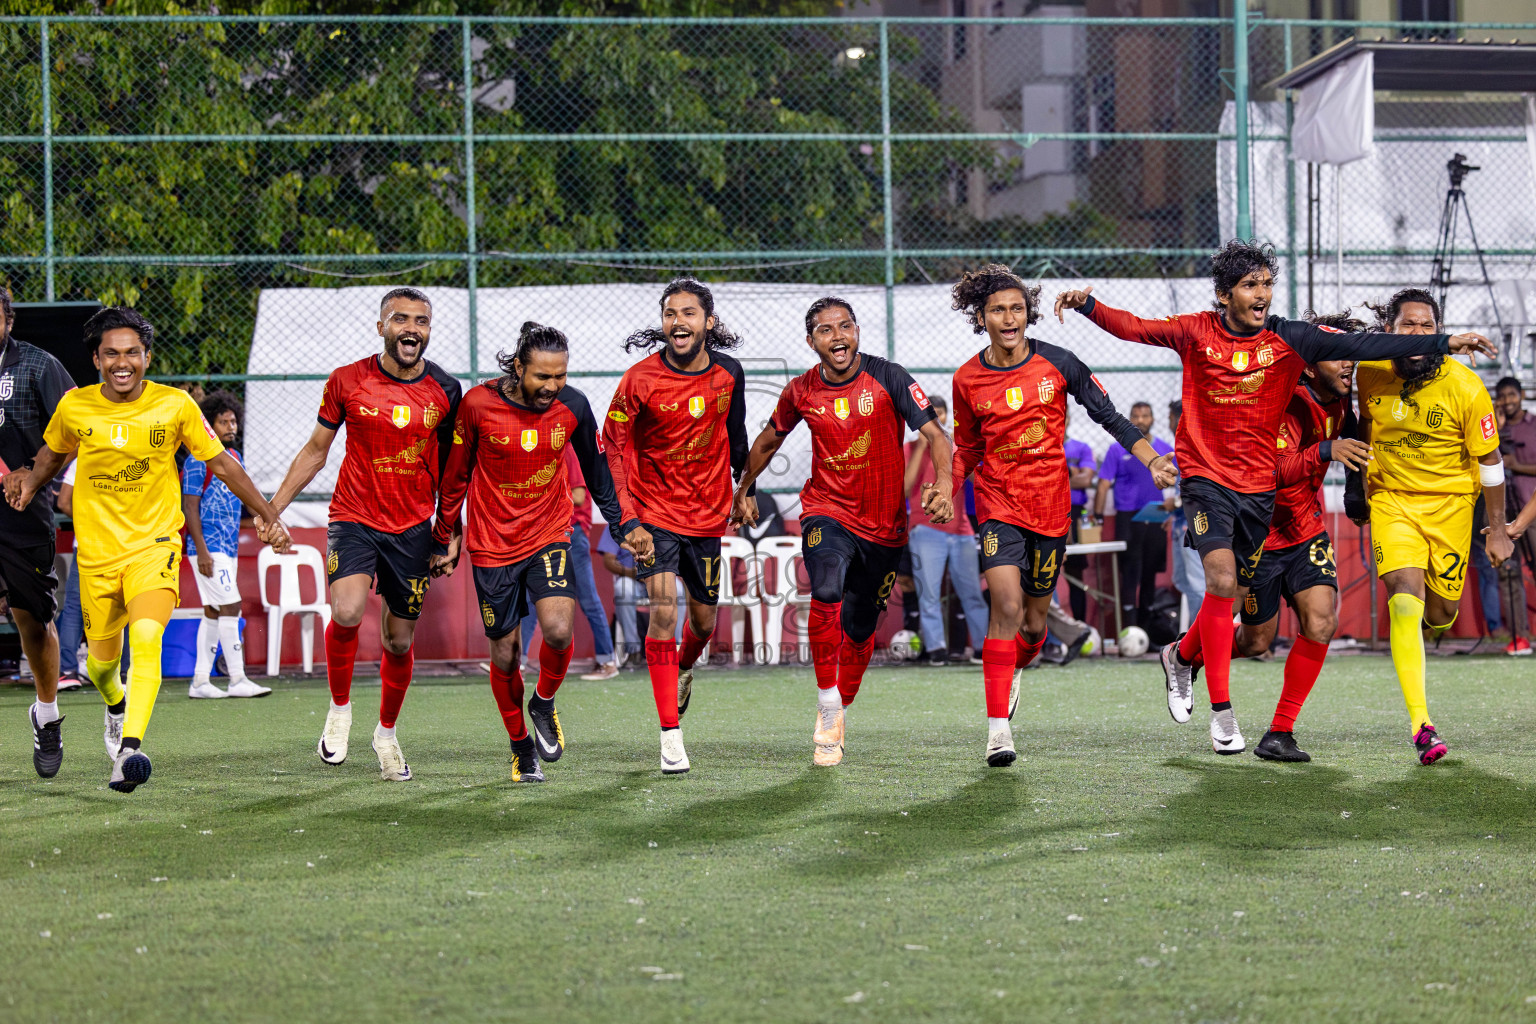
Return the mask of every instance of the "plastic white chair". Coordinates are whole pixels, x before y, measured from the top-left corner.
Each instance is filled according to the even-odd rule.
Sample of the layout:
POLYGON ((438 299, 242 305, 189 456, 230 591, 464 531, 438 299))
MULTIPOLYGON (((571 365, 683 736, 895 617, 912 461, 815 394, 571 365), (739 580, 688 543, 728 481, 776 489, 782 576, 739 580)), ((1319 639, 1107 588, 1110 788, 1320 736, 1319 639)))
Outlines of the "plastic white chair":
POLYGON ((786 610, 795 605, 794 652, 798 652, 807 641, 807 617, 798 609, 810 607, 811 594, 800 589, 796 560, 803 558, 802 539, 797 536, 779 536, 766 538, 757 544, 756 549, 759 558, 760 580, 766 581, 766 566, 771 560, 776 568, 774 589, 769 591, 765 582, 761 583, 762 644, 765 650, 767 664, 776 665, 781 661, 785 645, 781 641, 786 610))
POLYGON ((741 614, 732 613, 732 645, 731 664, 740 665, 745 644, 745 626, 752 609, 761 605, 762 564, 756 548, 749 539, 739 537, 727 536, 721 538, 721 575, 717 606, 743 609, 741 614), (734 561, 744 562, 746 569, 746 584, 742 593, 735 592, 734 561))
POLYGON ((263 546, 258 555, 258 569, 261 600, 267 612, 267 676, 279 675, 283 619, 293 614, 300 617, 303 665, 306 673, 313 671, 314 635, 315 616, 320 618, 322 630, 330 624, 331 611, 326 598, 326 579, 323 557, 318 549, 310 545, 295 544, 289 554, 276 554, 269 546, 263 546), (317 597, 316 602, 307 604, 301 600, 300 569, 312 571, 317 597), (269 600, 268 581, 269 569, 276 567, 280 571, 276 603, 269 600))

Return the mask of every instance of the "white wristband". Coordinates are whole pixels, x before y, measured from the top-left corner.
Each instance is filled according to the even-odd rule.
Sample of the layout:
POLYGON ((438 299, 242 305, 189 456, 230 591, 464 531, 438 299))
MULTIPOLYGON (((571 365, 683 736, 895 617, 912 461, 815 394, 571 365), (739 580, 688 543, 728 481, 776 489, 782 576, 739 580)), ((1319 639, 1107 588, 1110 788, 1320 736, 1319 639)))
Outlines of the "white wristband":
POLYGON ((1505 482, 1505 475, 1502 461, 1490 465, 1479 463, 1479 473, 1482 486, 1491 487, 1500 485, 1505 482))

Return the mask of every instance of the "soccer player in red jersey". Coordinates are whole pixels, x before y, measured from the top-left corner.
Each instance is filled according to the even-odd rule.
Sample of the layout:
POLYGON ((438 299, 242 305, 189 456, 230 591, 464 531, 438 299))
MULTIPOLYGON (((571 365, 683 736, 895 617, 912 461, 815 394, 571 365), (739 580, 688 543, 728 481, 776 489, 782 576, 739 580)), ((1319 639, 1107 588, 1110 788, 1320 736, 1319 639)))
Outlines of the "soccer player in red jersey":
MULTIPOLYGON (((553 701, 570 662, 575 608, 568 536, 573 510, 563 448, 572 446, 589 489, 611 527, 619 525, 620 513, 595 419, 585 394, 567 384, 568 341, 559 329, 524 322, 515 353, 497 355, 504 376, 471 389, 460 402, 439 500, 433 538, 444 549, 451 544, 467 494, 468 520, 464 535, 491 655, 490 686, 512 744, 512 781, 543 782, 540 760, 556 762, 564 752, 563 731, 553 701), (528 706, 533 732, 524 723, 520 623, 531 603, 543 632, 538 683, 528 706)), ((431 558, 434 576, 452 573, 454 561, 444 553, 431 558)))
POLYGON ((1008 766, 1017 758, 1010 727, 1023 671, 1039 653, 1047 632, 1046 617, 1055 590, 1071 523, 1071 490, 1064 448, 1068 394, 1151 471, 1159 487, 1173 484, 1172 458, 1157 453, 1147 439, 1119 412, 1090 370, 1071 351, 1026 337, 1026 328, 1040 319, 1038 287, 1030 288, 1006 266, 993 264, 965 273, 952 290, 953 304, 990 343, 955 372, 952 398, 955 415, 953 486, 957 488, 974 472, 977 519, 981 522, 982 568, 991 597, 991 611, 982 653, 988 736, 986 762, 993 767, 1008 766))
POLYGON ((1187 722, 1193 710, 1192 665, 1202 649, 1212 712, 1210 739, 1217 754, 1235 754, 1247 749, 1232 710, 1229 689, 1233 606, 1259 559, 1273 513, 1279 425, 1305 365, 1322 361, 1384 359, 1421 354, 1495 351, 1488 340, 1477 334, 1408 336, 1377 333, 1346 334, 1327 327, 1270 315, 1277 264, 1271 245, 1234 240, 1212 255, 1211 268, 1218 309, 1148 321, 1094 300, 1091 287, 1059 294, 1054 305, 1059 318, 1073 308, 1108 332, 1125 340, 1172 349, 1183 359, 1183 410, 1175 445, 1182 495, 1190 526, 1185 542, 1200 552, 1207 582, 1207 595, 1187 635, 1162 649, 1169 712, 1176 722, 1187 722))
POLYGON ((636 575, 646 586, 651 612, 645 650, 661 727, 661 770, 668 774, 683 773, 690 767, 679 727, 691 697, 692 668, 714 631, 721 574, 720 539, 728 527, 732 506, 732 477, 744 468, 747 454, 743 372, 739 363, 723 352, 740 342, 715 316, 713 294, 699 281, 685 278, 670 282, 661 297, 661 327, 638 330, 626 341, 626 349, 660 348, 624 373, 603 423, 607 454, 624 521, 620 531, 636 554, 636 575), (680 651, 675 637, 677 581, 680 575, 688 591, 688 614, 680 651))
POLYGON ((432 308, 427 296, 413 288, 397 288, 384 295, 377 329, 384 351, 333 371, 326 383, 315 430, 293 461, 272 503, 281 512, 325 465, 331 445, 344 422, 348 428, 344 456, 330 506, 327 565, 332 619, 324 635, 331 703, 317 750, 325 763, 340 764, 347 758, 352 712, 350 693, 360 625, 374 581, 383 598, 380 714, 373 740, 383 780, 404 782, 412 777, 395 734, 396 719, 412 676, 414 631, 430 579, 429 560, 434 551, 430 520, 461 394, 459 381, 423 356, 430 340, 432 308))
MULTIPOLYGON (((1320 673, 1337 625, 1337 571, 1332 541, 1323 524, 1319 492, 1331 461, 1351 469, 1364 468, 1370 457, 1370 446, 1354 438, 1354 416, 1349 404, 1354 372, 1353 361, 1321 361, 1306 367, 1284 412, 1277 439, 1277 487, 1273 516, 1259 562, 1253 571, 1241 611, 1241 625, 1235 637, 1235 655, 1247 657, 1265 653, 1274 641, 1282 598, 1290 603, 1299 618, 1300 631, 1286 658, 1282 691, 1269 729, 1254 749, 1256 756, 1270 761, 1307 762, 1311 757, 1297 746, 1293 734, 1295 722, 1320 673)), ((1365 324, 1346 313, 1306 316, 1311 323, 1350 333, 1363 331, 1365 324)))
POLYGON ((937 480, 924 489, 923 508, 936 524, 953 517, 950 480, 951 447, 923 390, 900 365, 859 352, 859 329, 850 302, 830 295, 813 303, 805 316, 807 341, 820 363, 785 386, 770 421, 753 444, 734 499, 733 523, 756 523, 756 504, 749 492, 798 422, 805 421, 812 436, 812 471, 801 492, 804 562, 813 587, 808 627, 818 693, 818 711, 813 736, 813 764, 825 766, 840 764, 844 754, 845 708, 854 701, 873 650, 875 627, 894 584, 907 537, 903 439, 907 426, 926 437, 937 480))

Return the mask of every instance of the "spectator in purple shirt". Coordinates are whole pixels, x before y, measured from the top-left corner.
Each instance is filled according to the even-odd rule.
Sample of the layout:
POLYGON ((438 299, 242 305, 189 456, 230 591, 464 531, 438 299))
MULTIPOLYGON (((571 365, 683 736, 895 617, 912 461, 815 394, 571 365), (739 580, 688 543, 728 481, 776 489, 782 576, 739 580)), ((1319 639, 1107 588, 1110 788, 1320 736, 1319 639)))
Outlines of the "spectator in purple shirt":
MULTIPOLYGON (((1500 447, 1509 484, 1506 495, 1512 510, 1509 514, 1510 523, 1536 494, 1536 416, 1523 411, 1523 387, 1516 377, 1504 377, 1495 386, 1495 408, 1499 418, 1500 447)), ((1511 639, 1505 650, 1511 656, 1529 656, 1532 652, 1523 565, 1536 565, 1536 528, 1529 528, 1515 539, 1515 557, 1508 559, 1496 570, 1501 595, 1506 606, 1511 639)), ((1481 583, 1487 561, 1481 536, 1475 535, 1472 556, 1481 583)), ((1491 616, 1485 602, 1485 619, 1491 621, 1498 616, 1496 606, 1491 616)))
MULTIPOLYGON (((1071 487, 1071 520, 1070 543, 1079 543, 1078 528, 1088 503, 1088 489, 1093 485, 1098 465, 1092 450, 1086 442, 1069 438, 1064 443, 1064 451, 1069 471, 1069 480, 1071 487)), ((1066 558, 1064 567, 1068 580, 1070 605, 1074 619, 1086 619, 1086 590, 1073 580, 1083 580, 1088 561, 1085 555, 1073 555, 1066 558)), ((1070 425, 1070 411, 1066 416, 1066 423, 1070 425)))
MULTIPOLYGON (((1094 517, 1101 522, 1109 491, 1113 488, 1116 517, 1115 538, 1126 542, 1128 549, 1120 554, 1121 601, 1124 624, 1146 626, 1155 592, 1157 574, 1166 566, 1167 535, 1161 523, 1135 522, 1132 518, 1149 502, 1162 503, 1163 495, 1144 466, 1116 442, 1106 450, 1094 503, 1094 517)), ((1172 445, 1152 436, 1153 412, 1149 403, 1142 401, 1131 406, 1128 418, 1160 454, 1173 454, 1172 445)))

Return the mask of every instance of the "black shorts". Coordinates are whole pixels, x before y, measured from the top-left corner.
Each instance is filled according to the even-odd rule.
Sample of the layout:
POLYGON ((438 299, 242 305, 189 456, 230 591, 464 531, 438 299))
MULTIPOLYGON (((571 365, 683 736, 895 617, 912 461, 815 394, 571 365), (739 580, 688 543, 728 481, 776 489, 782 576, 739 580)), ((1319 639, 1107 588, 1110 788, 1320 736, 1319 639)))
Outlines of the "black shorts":
POLYGON ((1228 549, 1233 551, 1237 561, 1240 585, 1248 585, 1268 534, 1274 506, 1275 491, 1244 495, 1204 478, 1193 477, 1181 480, 1180 491, 1188 526, 1184 544, 1198 551, 1202 556, 1212 550, 1228 549))
POLYGON ((1009 523, 989 519, 981 524, 981 569, 983 573, 994 567, 1014 566, 1019 569, 1021 583, 1026 596, 1043 597, 1054 593, 1063 562, 1068 536, 1048 537, 1009 523))
POLYGON ((813 600, 841 604, 842 628, 852 639, 861 642, 872 634, 893 588, 905 546, 886 546, 858 536, 831 517, 815 514, 801 519, 803 559, 810 580, 813 600))
POLYGON ((430 558, 434 548, 429 520, 398 533, 387 533, 356 523, 339 521, 328 524, 327 576, 330 583, 351 575, 368 575, 376 580, 376 588, 393 616, 403 619, 418 619, 430 581, 430 558))
POLYGON ((0 589, 11 607, 25 610, 41 623, 52 622, 57 610, 54 594, 59 582, 54 570, 55 548, 53 540, 39 531, 36 537, 8 538, 0 546, 0 589))
POLYGON ((1247 625, 1261 625, 1279 614, 1282 597, 1294 605, 1295 594, 1320 585, 1337 590, 1337 574, 1334 551, 1329 535, 1324 531, 1309 541, 1287 547, 1264 551, 1254 572, 1241 612, 1241 621, 1247 625))
POLYGON ((654 556, 649 562, 636 562, 636 580, 643 580, 660 573, 669 572, 681 577, 692 598, 699 603, 712 606, 717 604, 721 579, 721 546, 719 537, 696 537, 682 535, 641 522, 654 539, 654 556))
MULTIPOLYGON (((537 603, 547 597, 577 597, 571 582, 569 542, 555 542, 519 562, 502 566, 473 568, 473 576, 486 636, 490 639, 498 639, 512 632, 537 603)), ((522 637, 525 646, 529 638, 522 637)))

